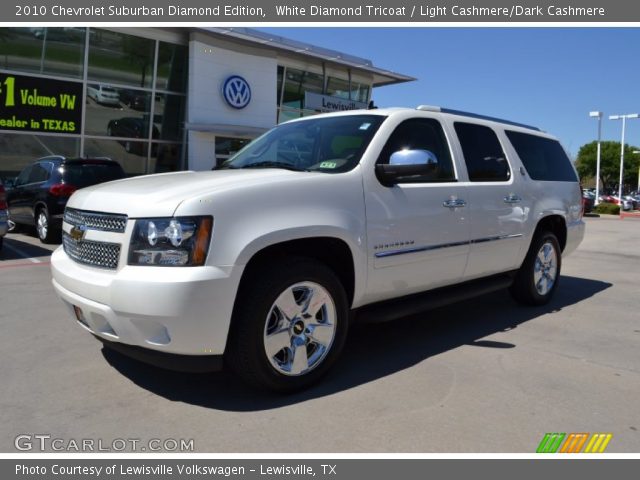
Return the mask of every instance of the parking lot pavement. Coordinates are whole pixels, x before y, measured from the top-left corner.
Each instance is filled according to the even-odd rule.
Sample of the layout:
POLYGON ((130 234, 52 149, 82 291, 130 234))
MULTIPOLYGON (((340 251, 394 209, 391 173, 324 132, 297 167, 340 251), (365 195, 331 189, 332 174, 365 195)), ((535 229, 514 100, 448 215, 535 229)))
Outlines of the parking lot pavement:
POLYGON ((5 237, 3 247, 0 251, 0 271, 7 268, 12 268, 25 265, 48 265, 50 256, 52 252, 59 245, 51 244, 42 244, 35 235, 35 231, 33 232, 28 231, 24 233, 11 233, 5 237))
POLYGON ((14 439, 21 434, 44 434, 65 440, 100 439, 110 446, 114 439, 193 439, 195 452, 534 452, 546 432, 605 432, 614 434, 607 452, 640 452, 640 354, 640 291, 640 219, 587 218, 587 236, 581 247, 564 261, 560 287, 551 305, 531 309, 516 305, 504 291, 387 324, 354 326, 343 356, 325 381, 311 390, 288 397, 250 391, 228 374, 178 374, 146 366, 105 350, 72 320, 52 290, 49 270, 19 256, 18 251, 33 252, 43 264, 51 247, 41 247, 33 237, 9 234, 0 258, 0 350, 3 359, 0 371, 0 452, 15 452, 14 439))

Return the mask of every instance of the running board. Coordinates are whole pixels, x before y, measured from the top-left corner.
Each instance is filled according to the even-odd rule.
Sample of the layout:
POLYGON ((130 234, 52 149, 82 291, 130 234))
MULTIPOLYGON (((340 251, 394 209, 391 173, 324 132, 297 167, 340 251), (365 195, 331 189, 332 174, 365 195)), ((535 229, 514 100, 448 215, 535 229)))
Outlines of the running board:
POLYGON ((512 284, 517 270, 497 275, 474 280, 421 293, 375 303, 363 306, 354 311, 354 319, 359 322, 368 323, 380 323, 399 319, 407 316, 461 301, 471 298, 507 288, 512 284))

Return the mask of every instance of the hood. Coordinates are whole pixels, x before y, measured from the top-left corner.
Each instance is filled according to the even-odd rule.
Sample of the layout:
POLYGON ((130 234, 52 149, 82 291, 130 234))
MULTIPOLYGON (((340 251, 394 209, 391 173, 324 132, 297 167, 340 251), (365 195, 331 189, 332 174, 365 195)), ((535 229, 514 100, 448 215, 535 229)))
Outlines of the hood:
POLYGON ((78 190, 72 196, 67 205, 77 209, 101 212, 127 214, 130 218, 172 216, 181 202, 228 189, 250 188, 254 185, 262 185, 266 182, 278 183, 298 180, 301 176, 318 175, 317 173, 292 171, 276 169, 248 169, 244 170, 228 170, 197 172, 190 171, 142 176, 100 184, 78 190))

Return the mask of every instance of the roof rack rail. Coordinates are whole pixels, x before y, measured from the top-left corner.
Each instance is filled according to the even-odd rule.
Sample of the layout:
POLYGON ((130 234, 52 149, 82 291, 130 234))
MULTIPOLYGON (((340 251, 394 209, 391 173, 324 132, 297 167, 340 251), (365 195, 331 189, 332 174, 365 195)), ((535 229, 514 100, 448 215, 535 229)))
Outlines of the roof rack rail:
POLYGON ((439 112, 442 110, 441 108, 437 106, 427 105, 420 105, 416 107, 416 110, 424 111, 428 111, 439 112))
POLYGON ((445 113, 479 119, 488 120, 519 127, 537 131, 542 131, 540 128, 533 126, 521 123, 484 115, 441 107, 428 105, 418 105, 415 110, 445 113))

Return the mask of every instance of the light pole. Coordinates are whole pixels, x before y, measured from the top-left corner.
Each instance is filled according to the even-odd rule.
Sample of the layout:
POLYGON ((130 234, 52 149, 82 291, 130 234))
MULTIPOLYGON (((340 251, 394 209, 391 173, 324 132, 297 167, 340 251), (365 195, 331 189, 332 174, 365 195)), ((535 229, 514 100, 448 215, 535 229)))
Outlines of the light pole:
POLYGON ((598 133, 597 150, 596 173, 596 188, 594 204, 597 205, 599 204, 599 192, 600 174, 601 152, 601 122, 603 113, 599 111, 593 111, 588 114, 592 118, 598 118, 598 133))
POLYGON ((636 113, 633 114, 617 115, 608 116, 610 120, 622 120, 622 129, 621 146, 620 169, 619 192, 618 198, 621 211, 623 206, 622 200, 623 178, 624 156, 624 148, 625 146, 624 141, 625 133, 626 119, 638 119, 640 115, 636 113))
MULTIPOLYGON (((638 177, 638 185, 636 193, 638 195, 640 195, 640 166, 639 164, 638 177)), ((640 150, 636 150, 632 152, 635 154, 640 154, 640 150)))

